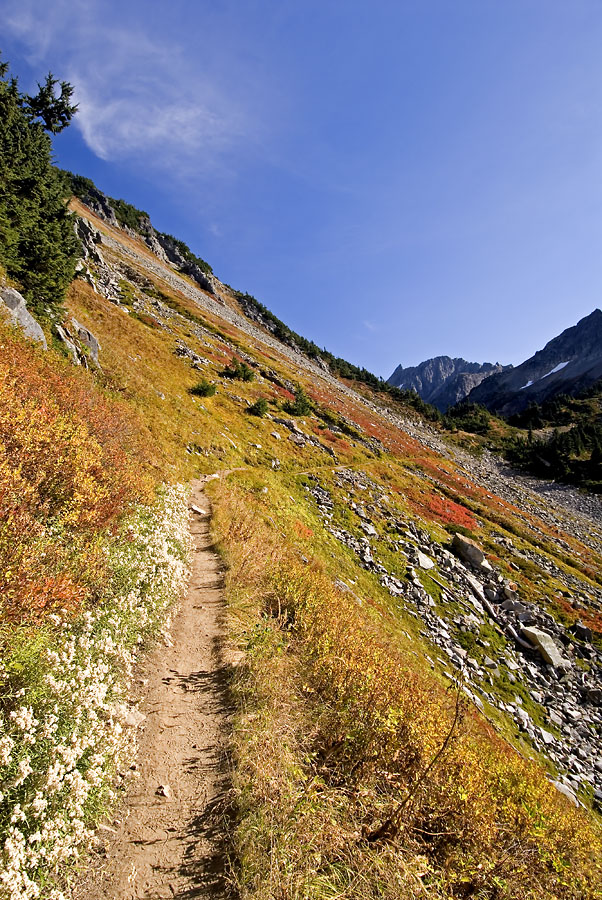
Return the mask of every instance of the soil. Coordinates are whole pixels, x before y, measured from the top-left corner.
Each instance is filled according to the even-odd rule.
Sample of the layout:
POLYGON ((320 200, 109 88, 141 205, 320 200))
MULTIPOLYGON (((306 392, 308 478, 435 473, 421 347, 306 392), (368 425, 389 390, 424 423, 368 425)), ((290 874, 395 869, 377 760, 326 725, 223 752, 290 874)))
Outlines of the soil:
POLYGON ((201 481, 194 483, 191 499, 191 529, 193 548, 189 588, 171 628, 171 646, 162 645, 148 656, 138 677, 144 692, 139 710, 147 716, 139 729, 139 749, 135 771, 116 821, 100 827, 98 844, 88 870, 74 892, 74 900, 124 900, 166 898, 232 898, 226 868, 229 825, 229 770, 227 753, 229 709, 228 689, 228 668, 223 651, 224 615, 225 605, 220 561, 212 546, 210 532, 210 504, 201 481))

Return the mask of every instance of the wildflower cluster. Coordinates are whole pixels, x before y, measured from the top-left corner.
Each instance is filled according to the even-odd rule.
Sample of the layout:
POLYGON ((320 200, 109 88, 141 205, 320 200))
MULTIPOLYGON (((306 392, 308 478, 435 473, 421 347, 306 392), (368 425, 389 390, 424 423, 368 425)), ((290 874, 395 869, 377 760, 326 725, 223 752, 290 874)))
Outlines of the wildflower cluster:
POLYGON ((101 603, 76 617, 51 615, 42 629, 8 629, 2 634, 3 658, 0 667, 1 704, 0 709, 0 899, 23 900, 40 897, 61 900, 60 877, 90 839, 92 822, 113 796, 111 784, 116 767, 135 751, 133 729, 128 728, 127 690, 138 650, 154 635, 167 628, 187 576, 188 532, 186 493, 183 487, 167 488, 153 507, 139 508, 104 548, 111 578, 101 603))

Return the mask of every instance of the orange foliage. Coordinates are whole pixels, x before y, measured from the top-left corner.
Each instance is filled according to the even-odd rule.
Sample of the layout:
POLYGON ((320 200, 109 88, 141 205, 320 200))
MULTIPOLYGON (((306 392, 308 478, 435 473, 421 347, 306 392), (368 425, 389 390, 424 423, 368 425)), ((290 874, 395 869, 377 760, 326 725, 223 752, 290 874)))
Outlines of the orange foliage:
POLYGON ((312 537, 314 533, 313 530, 297 519, 293 524, 294 529, 299 538, 306 539, 312 537))
MULTIPOLYGON (((81 603, 87 590, 68 567, 75 545, 91 544, 97 531, 110 525, 132 502, 148 497, 152 482, 144 473, 146 462, 135 422, 120 403, 106 399, 95 386, 90 376, 51 354, 35 350, 5 326, 0 326, 0 589, 4 615, 12 619, 39 618, 53 606, 74 607, 81 603)), ((89 564, 95 568, 94 554, 90 549, 89 564)))

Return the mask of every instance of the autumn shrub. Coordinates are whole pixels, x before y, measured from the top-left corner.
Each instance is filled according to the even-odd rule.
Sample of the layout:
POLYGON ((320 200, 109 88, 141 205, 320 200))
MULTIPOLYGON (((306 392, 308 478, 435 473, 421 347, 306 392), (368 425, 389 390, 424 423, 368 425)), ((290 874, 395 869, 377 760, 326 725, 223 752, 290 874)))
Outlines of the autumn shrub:
POLYGON ((90 375, 33 348, 7 327, 0 324, 0 590, 3 616, 12 619, 42 618, 50 604, 71 607, 79 605, 92 575, 101 563, 93 547, 97 533, 115 523, 132 503, 151 498, 152 480, 148 474, 150 460, 140 438, 135 418, 118 402, 107 399, 93 384, 90 375))
POLYGON ((161 490, 154 505, 135 508, 114 534, 105 533, 100 546, 108 565, 101 599, 77 615, 67 612, 49 615, 42 626, 0 625, 0 899, 5 900, 32 900, 39 897, 57 900, 65 895, 60 890, 69 867, 76 862, 82 849, 90 844, 94 826, 116 796, 115 774, 121 761, 126 772, 132 760, 135 741, 133 729, 128 726, 128 692, 137 656, 168 625, 187 577, 188 533, 187 490, 181 486, 161 490))

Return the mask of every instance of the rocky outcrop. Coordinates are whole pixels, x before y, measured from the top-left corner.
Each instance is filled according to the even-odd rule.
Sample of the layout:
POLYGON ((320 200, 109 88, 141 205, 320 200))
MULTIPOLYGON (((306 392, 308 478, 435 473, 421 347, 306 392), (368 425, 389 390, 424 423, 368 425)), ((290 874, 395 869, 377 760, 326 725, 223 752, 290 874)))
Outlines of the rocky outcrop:
POLYGON ((74 318, 71 318, 70 322, 66 321, 55 327, 56 334, 65 346, 74 364, 88 368, 92 366, 99 368, 99 358, 100 344, 94 335, 74 318))
MULTIPOLYGON (((120 224, 109 198, 96 188, 89 190, 81 199, 94 213, 115 228, 120 228, 133 237, 142 238, 152 252, 162 262, 171 265, 194 280, 201 288, 222 301, 219 291, 220 283, 210 271, 206 271, 192 255, 188 256, 182 250, 183 245, 172 236, 156 231, 147 215, 142 213, 138 220, 138 226, 136 230, 120 224)), ((76 222, 76 233, 86 248, 90 249, 90 244, 88 231, 96 231, 85 220, 78 218, 76 222)))
POLYGON ((28 337, 42 345, 44 349, 47 349, 47 342, 42 328, 27 309, 25 300, 21 294, 13 288, 2 286, 0 289, 0 310, 10 321, 13 324, 20 327, 28 337))
POLYGON ((73 317, 71 322, 81 345, 87 349, 87 358, 92 361, 97 368, 99 364, 99 357, 100 345, 96 337, 86 328, 82 325, 73 317))
MULTIPOLYGON (((476 542, 456 534, 452 553, 416 522, 392 512, 380 485, 362 471, 341 468, 335 475, 335 487, 340 491, 338 501, 356 515, 354 533, 337 523, 337 504, 315 475, 310 475, 306 489, 314 499, 326 530, 355 554, 363 567, 375 575, 400 607, 420 622, 421 635, 433 645, 433 656, 425 659, 452 681, 460 677, 461 689, 479 709, 494 708, 513 723, 515 733, 548 757, 558 776, 554 783, 558 790, 578 805, 577 792, 584 787, 593 794, 595 804, 602 805, 602 762, 599 758, 599 733, 602 726, 602 652, 591 641, 591 632, 582 625, 567 629, 540 605, 520 599, 521 584, 509 581, 487 561, 483 550, 476 542), (420 569, 442 590, 439 596, 428 594, 420 569), (507 683, 524 689, 510 700, 504 694, 507 683), (386 557, 378 551, 386 547, 386 557)), ((498 535, 499 544, 516 552, 509 537, 498 535)), ((559 569, 553 573, 572 589, 573 585, 559 569)), ((542 563, 533 553, 527 558, 542 563)), ((362 597, 350 592, 361 605, 362 597)), ((345 519, 353 529, 353 517, 345 519)))
POLYGON ((500 364, 483 363, 483 364, 469 362, 461 358, 451 358, 447 356, 440 356, 422 362, 418 366, 405 368, 399 365, 387 381, 391 385, 403 389, 416 391, 423 400, 432 404, 443 412, 468 396, 471 390, 491 375, 505 370, 500 364))
POLYGON ((540 403, 560 393, 575 395, 602 378, 602 310, 596 309, 588 316, 564 331, 516 368, 493 375, 470 392, 469 401, 480 404, 493 411, 507 416, 521 411, 533 402, 540 403))
POLYGON ((85 195, 81 197, 83 203, 94 213, 113 227, 119 228, 119 224, 114 211, 108 199, 102 192, 95 188, 90 188, 85 195))
POLYGON ((139 221, 140 223, 138 234, 134 233, 134 236, 142 236, 145 242, 149 248, 158 258, 164 262, 170 262, 169 258, 165 251, 153 226, 148 216, 142 216, 139 221))
MULTIPOLYGON (((168 235, 153 230, 149 220, 149 225, 153 234, 152 241, 158 243, 165 259, 180 271, 192 278, 202 289, 213 295, 219 294, 216 289, 217 279, 210 273, 205 271, 195 262, 186 258, 175 240, 168 235)), ((153 249, 147 237, 143 235, 147 244, 153 249)))

